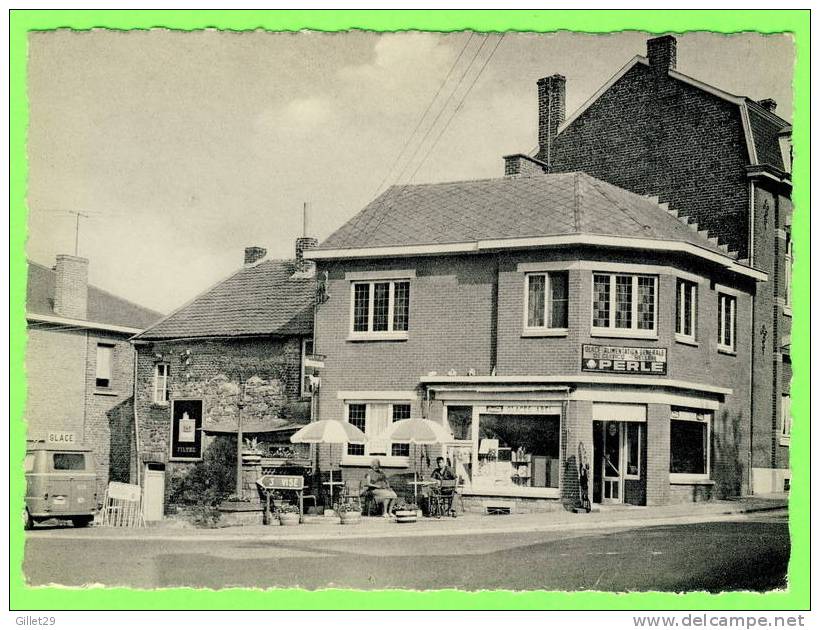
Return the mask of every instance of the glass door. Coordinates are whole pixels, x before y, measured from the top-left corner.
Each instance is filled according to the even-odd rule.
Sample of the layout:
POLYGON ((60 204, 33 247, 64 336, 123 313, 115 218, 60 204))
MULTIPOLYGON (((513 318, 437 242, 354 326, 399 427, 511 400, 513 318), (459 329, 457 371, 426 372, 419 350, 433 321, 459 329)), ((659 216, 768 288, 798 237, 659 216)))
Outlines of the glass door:
POLYGON ((602 503, 623 503, 623 486, 622 445, 622 423, 612 421, 604 423, 604 432, 601 456, 602 482, 602 503))

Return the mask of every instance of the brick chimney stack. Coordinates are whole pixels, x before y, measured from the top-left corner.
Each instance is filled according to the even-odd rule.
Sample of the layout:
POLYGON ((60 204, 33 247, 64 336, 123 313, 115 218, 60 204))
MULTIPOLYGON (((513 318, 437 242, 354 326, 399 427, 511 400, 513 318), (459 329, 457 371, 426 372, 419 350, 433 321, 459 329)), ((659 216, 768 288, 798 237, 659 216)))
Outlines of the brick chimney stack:
POLYGON ((565 98, 566 94, 566 78, 558 73, 541 79, 537 83, 538 88, 539 122, 538 126, 539 134, 539 146, 538 159, 550 166, 552 165, 554 140, 557 134, 558 127, 564 122, 566 114, 565 98))
POLYGON ((54 312, 66 318, 83 320, 87 319, 88 289, 88 259, 70 255, 57 255, 55 268, 56 274, 54 301, 54 312))
POLYGON ((654 38, 647 40, 647 55, 650 67, 655 72, 659 74, 665 74, 676 68, 676 38, 670 35, 663 36, 654 38))
POLYGON ((258 246, 250 246, 245 248, 244 253, 244 265, 248 266, 252 265, 261 260, 265 257, 267 253, 266 249, 258 246))
POLYGON ((312 271, 314 265, 312 261, 306 260, 304 258, 304 251, 313 248, 318 247, 319 242, 317 238, 303 236, 296 239, 295 246, 295 259, 296 273, 307 273, 312 271))
POLYGON ((759 101, 758 100, 758 104, 771 113, 775 113, 777 108, 777 103, 774 99, 770 98, 766 98, 759 101))

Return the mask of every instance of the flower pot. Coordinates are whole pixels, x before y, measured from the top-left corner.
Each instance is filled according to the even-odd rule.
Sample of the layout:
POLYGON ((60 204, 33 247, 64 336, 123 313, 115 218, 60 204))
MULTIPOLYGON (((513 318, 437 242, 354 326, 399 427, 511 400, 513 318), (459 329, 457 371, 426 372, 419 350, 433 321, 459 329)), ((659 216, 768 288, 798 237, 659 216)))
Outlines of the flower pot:
POLYGON ((396 517, 396 522, 400 523, 415 522, 417 521, 417 510, 398 510, 394 512, 395 519, 396 517))
POLYGON ((361 522, 361 512, 355 512, 348 511, 344 512, 339 512, 339 516, 342 524, 356 524, 361 522))
POLYGON ((300 519, 300 515, 297 513, 280 513, 278 516, 281 526, 294 526, 299 525, 300 519))

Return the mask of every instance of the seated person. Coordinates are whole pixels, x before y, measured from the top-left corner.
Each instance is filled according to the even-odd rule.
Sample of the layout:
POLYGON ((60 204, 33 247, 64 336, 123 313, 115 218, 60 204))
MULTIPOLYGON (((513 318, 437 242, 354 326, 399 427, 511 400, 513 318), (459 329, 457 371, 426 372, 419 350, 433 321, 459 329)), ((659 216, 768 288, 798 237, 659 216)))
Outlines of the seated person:
POLYGON ((432 479, 437 481, 448 480, 455 480, 456 476, 452 469, 448 466, 447 466, 443 457, 438 457, 436 460, 436 467, 431 474, 432 479))
POLYGON ((365 477, 365 486, 372 494, 375 501, 382 504, 383 508, 383 518, 391 518, 390 507, 397 497, 397 494, 391 489, 385 474, 380 468, 380 463, 377 457, 372 460, 370 469, 365 477))
MULTIPOLYGON (((440 487, 442 481, 452 481, 457 479, 453 470, 447 465, 443 457, 436 458, 436 467, 431 474, 431 478, 436 482, 435 486, 431 490, 444 502, 438 505, 443 512, 450 512, 452 509, 452 501, 454 489, 450 488, 442 491, 440 487)), ((428 513, 433 511, 428 504, 428 513)))

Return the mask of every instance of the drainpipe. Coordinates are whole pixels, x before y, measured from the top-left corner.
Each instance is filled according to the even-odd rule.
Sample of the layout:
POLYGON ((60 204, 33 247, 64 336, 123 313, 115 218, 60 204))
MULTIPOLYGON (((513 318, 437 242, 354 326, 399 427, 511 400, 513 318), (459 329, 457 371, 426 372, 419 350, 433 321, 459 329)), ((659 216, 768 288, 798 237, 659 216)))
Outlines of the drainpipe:
POLYGON ((751 347, 749 383, 750 403, 750 421, 749 440, 748 463, 748 493, 753 495, 753 459, 754 437, 754 394, 755 390, 754 385, 755 345, 755 311, 756 295, 751 295, 751 315, 750 315, 752 334, 750 338, 752 339, 751 347))
POLYGON ((141 485, 141 476, 140 455, 141 449, 140 442, 139 419, 137 399, 138 387, 138 351, 136 345, 132 344, 134 352, 133 387, 133 406, 135 437, 135 464, 137 485, 141 485))
POLYGON ((498 309, 499 289, 500 255, 495 255, 494 275, 492 291, 491 313, 490 366, 492 375, 496 374, 498 347, 498 309))

